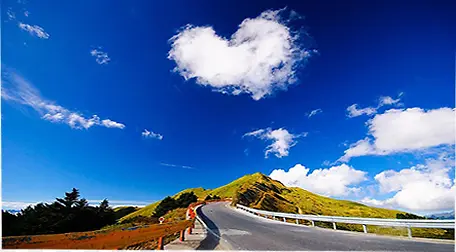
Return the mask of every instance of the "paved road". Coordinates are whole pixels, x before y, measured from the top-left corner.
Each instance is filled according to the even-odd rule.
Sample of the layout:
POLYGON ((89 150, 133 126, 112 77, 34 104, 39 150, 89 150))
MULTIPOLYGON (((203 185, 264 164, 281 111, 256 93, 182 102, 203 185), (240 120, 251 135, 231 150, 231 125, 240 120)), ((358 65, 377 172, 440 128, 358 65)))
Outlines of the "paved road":
MULTIPOLYGON (((378 251, 426 251, 430 252, 445 251, 454 251, 454 244, 447 241, 443 242, 433 242, 413 239, 378 236, 370 234, 359 233, 303 226, 278 222, 251 215, 240 210, 231 208, 227 203, 214 203, 203 206, 198 209, 198 213, 214 235, 208 238, 212 244, 216 244, 221 245, 223 249, 246 250, 330 250, 345 251, 349 250, 378 251)), ((209 246, 204 249, 211 249, 209 246)))

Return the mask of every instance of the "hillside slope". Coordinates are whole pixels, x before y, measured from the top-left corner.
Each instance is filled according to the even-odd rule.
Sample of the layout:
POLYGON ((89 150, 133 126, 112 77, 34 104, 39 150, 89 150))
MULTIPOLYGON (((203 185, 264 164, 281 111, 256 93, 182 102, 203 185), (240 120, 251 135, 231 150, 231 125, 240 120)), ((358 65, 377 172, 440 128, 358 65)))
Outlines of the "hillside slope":
MULTIPOLYGON (((396 218, 398 213, 405 214, 404 212, 390 209, 386 209, 367 206, 356 202, 344 200, 339 200, 315 194, 301 188, 293 187, 287 187, 280 182, 260 173, 246 175, 223 186, 214 189, 192 188, 184 190, 172 196, 176 198, 181 194, 187 192, 193 192, 201 201, 208 195, 217 195, 222 198, 232 198, 232 204, 241 204, 253 208, 272 211, 305 214, 356 217, 385 218, 396 218)), ((454 239, 454 230, 428 229, 413 229, 414 236, 419 237, 424 237, 445 238, 454 239)), ((406 236, 407 232, 406 228, 396 228, 369 226, 369 232, 374 233, 406 236)), ((120 221, 139 216, 152 216, 156 208, 160 201, 158 201, 123 217, 120 221)), ((338 229, 342 229, 362 232, 362 226, 349 224, 337 224, 338 229)), ((332 223, 315 223, 319 226, 332 228, 332 223)))
MULTIPOLYGON (((161 201, 157 201, 138 210, 127 215, 122 217, 120 220, 121 222, 125 220, 133 218, 137 216, 144 216, 148 217, 153 215, 156 207, 160 204, 161 201)), ((183 190, 172 196, 176 200, 181 194, 189 192, 193 192, 198 198, 199 199, 204 199, 210 190, 207 190, 201 187, 197 188, 192 188, 183 190)))
POLYGON ((117 207, 113 209, 115 213, 115 216, 116 220, 121 218, 129 214, 139 210, 140 209, 141 209, 140 207, 126 206, 120 206, 122 207, 117 207))
MULTIPOLYGON (((177 198, 181 194, 187 192, 193 192, 199 199, 203 199, 208 195, 217 195, 222 198, 233 198, 233 204, 239 203, 251 207, 265 210, 307 214, 347 216, 390 218, 395 218, 397 213, 401 213, 400 211, 370 207, 359 203, 348 201, 334 199, 317 195, 300 188, 292 187, 288 188, 278 181, 274 180, 263 174, 259 173, 246 175, 223 186, 213 189, 194 188, 186 189, 174 195, 173 198, 177 198)), ((154 212, 156 207, 161 201, 156 202, 127 215, 120 220, 124 220, 138 216, 151 216, 154 212)))
POLYGON ((287 187, 278 181, 274 180, 263 174, 257 173, 252 175, 255 181, 249 185, 246 184, 240 187, 233 199, 233 204, 237 203, 254 208, 272 211, 288 212, 293 213, 321 215, 364 217, 391 218, 396 218, 396 214, 404 212, 395 210, 372 207, 355 202, 344 200, 339 200, 315 194, 297 187, 287 187))
MULTIPOLYGON (((286 187, 281 183, 270 178, 262 174, 253 174, 254 182, 241 186, 237 192, 233 197, 233 205, 237 203, 254 208, 272 211, 306 214, 355 217, 384 218, 397 218, 397 214, 407 214, 401 211, 367 206, 359 203, 345 200, 339 200, 318 195, 297 187, 286 187)), ((414 228, 412 233, 416 237, 454 239, 454 230, 414 228)), ((368 226, 369 232, 373 233, 406 236, 407 232, 406 228, 397 228, 373 226, 368 226)), ((362 226, 353 224, 337 224, 337 228, 347 230, 362 232, 362 226)), ((316 223, 316 225, 323 227, 332 228, 331 223, 316 223)), ((304 224, 309 222, 302 221, 304 224)))
MULTIPOLYGON (((243 185, 250 185, 254 183, 259 177, 260 173, 254 173, 256 174, 246 175, 236 180, 235 180, 228 184, 217 188, 212 190, 210 189, 205 189, 201 187, 197 188, 190 188, 179 192, 172 197, 176 199, 183 193, 189 192, 193 192, 198 198, 198 199, 202 200, 208 195, 217 195, 222 198, 231 198, 236 194, 238 189, 243 185)), ((145 207, 127 215, 121 218, 120 221, 122 221, 139 216, 152 216, 156 208, 161 201, 157 201, 145 207)))

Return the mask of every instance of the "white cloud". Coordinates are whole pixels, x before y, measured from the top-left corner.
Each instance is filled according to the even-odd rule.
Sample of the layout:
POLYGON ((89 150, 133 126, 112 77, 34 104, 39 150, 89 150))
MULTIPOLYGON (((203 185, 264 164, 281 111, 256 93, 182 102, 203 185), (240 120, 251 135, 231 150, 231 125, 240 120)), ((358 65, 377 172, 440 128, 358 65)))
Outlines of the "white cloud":
POLYGON ((369 130, 368 137, 351 145, 349 149, 345 150, 344 155, 338 160, 345 162, 354 157, 368 155, 387 155, 393 153, 414 151, 442 145, 453 145, 455 141, 455 109, 449 108, 443 108, 428 110, 424 110, 420 108, 409 108, 407 109, 392 109, 387 111, 383 114, 378 114, 372 119, 367 122, 369 130))
POLYGON ((422 165, 418 165, 405 169, 399 171, 389 170, 384 171, 376 175, 375 179, 379 186, 381 193, 395 193, 393 196, 384 200, 380 200, 369 198, 364 198, 361 202, 370 205, 385 207, 399 208, 416 212, 425 212, 442 211, 454 209, 456 190, 455 184, 450 177, 450 173, 454 164, 454 158, 448 159, 433 159, 427 160, 426 164, 422 165))
POLYGON ((240 24, 238 29, 229 39, 220 37, 211 26, 197 27, 188 24, 176 35, 170 39, 172 49, 168 53, 168 59, 175 61, 176 65, 175 71, 185 78, 185 80, 195 78, 197 84, 211 87, 214 91, 235 95, 247 92, 255 101, 273 93, 275 90, 284 89, 296 81, 295 70, 299 62, 304 64, 315 50, 302 48, 297 43, 299 36, 306 35, 293 32, 287 25, 287 21, 280 20, 281 10, 275 11, 267 10, 255 18, 247 18, 240 24))
POLYGON ((324 160, 322 163, 323 166, 328 166, 332 165, 331 161, 327 160, 324 160))
POLYGON ((345 150, 343 156, 337 161, 346 162, 347 162, 353 157, 368 155, 378 155, 376 150, 375 150, 373 145, 371 143, 369 138, 365 138, 365 139, 360 140, 355 143, 350 145, 349 149, 345 150))
POLYGON ((2 209, 12 210, 16 210, 25 209, 27 206, 32 205, 38 204, 37 202, 35 203, 26 202, 12 201, 2 201, 2 209))
POLYGON ((348 113, 347 116, 350 118, 359 116, 364 115, 373 115, 377 113, 378 109, 384 106, 389 105, 402 105, 398 102, 400 102, 400 98, 403 94, 402 91, 398 96, 397 100, 392 98, 393 97, 387 96, 383 96, 379 98, 377 107, 358 108, 358 104, 353 104, 346 108, 348 113))
POLYGON ((125 128, 125 125, 111 120, 109 119, 105 119, 101 121, 102 125, 108 128, 118 128, 122 129, 125 128))
POLYGON ((161 134, 152 132, 147 130, 148 129, 143 129, 145 130, 141 133, 144 138, 154 138, 160 140, 164 139, 163 138, 163 136, 161 134))
POLYGON ((101 47, 98 47, 98 49, 94 49, 90 51, 90 54, 96 58, 96 62, 101 65, 104 64, 108 64, 110 61, 111 60, 106 52, 103 52, 101 47))
POLYGON ((67 123, 73 128, 83 128, 87 129, 91 127, 96 124, 99 124, 99 118, 97 115, 93 115, 92 118, 90 118, 88 119, 76 113, 71 113, 68 115, 68 119, 67 123))
POLYGON ((360 109, 359 109, 357 104, 353 104, 347 108, 348 116, 349 117, 356 117, 362 115, 371 115, 376 113, 377 111, 377 109, 373 107, 368 107, 360 109))
POLYGON ((318 109, 313 110, 308 114, 308 118, 311 118, 313 116, 323 112, 322 110, 318 108, 318 109))
POLYGON ((29 11, 24 11, 24 15, 25 17, 29 17, 30 13, 29 11))
POLYGON ((159 164, 163 166, 174 167, 186 169, 194 169, 194 167, 184 165, 180 165, 165 163, 161 163, 159 164))
POLYGON ((66 116, 62 113, 58 112, 54 114, 50 114, 48 113, 43 116, 43 119, 56 123, 56 122, 60 122, 64 121, 65 117, 66 116))
POLYGON ((251 136, 258 137, 262 135, 265 131, 267 131, 267 129, 265 130, 266 129, 260 129, 250 132, 244 134, 244 136, 251 136))
MULTIPOLYGON (((386 105, 391 105, 398 104, 400 102, 400 98, 394 99, 392 97, 388 96, 384 96, 379 98, 379 103, 378 108, 383 106, 386 105)), ((399 96, 401 96, 402 93, 401 92, 399 96)))
POLYGON ((385 200, 379 200, 367 197, 365 197, 358 202, 360 202, 367 205, 376 207, 387 208, 393 208, 393 207, 388 200, 388 202, 385 200))
POLYGON ((43 39, 47 39, 51 36, 49 34, 45 32, 43 28, 37 25, 31 25, 20 22, 19 21, 18 25, 21 29, 26 31, 30 33, 33 36, 39 37, 39 38, 43 39))
POLYGON ((15 13, 10 7, 7 11, 7 15, 9 20, 15 20, 16 18, 15 13))
POLYGON ((14 72, 4 73, 2 80, 2 88, 1 92, 2 98, 6 101, 28 106, 32 108, 40 114, 42 119, 55 123, 64 123, 75 129, 87 129, 96 125, 111 128, 118 128, 123 129, 126 125, 107 119, 100 121, 99 116, 93 115, 90 119, 77 112, 69 110, 42 97, 38 90, 30 83, 14 72))
POLYGON ((289 149, 297 143, 296 139, 300 137, 304 137, 308 134, 306 132, 296 135, 289 132, 285 129, 281 128, 273 130, 271 128, 261 129, 244 134, 243 137, 247 136, 251 136, 256 137, 260 139, 273 142, 266 148, 265 155, 266 159, 270 153, 275 154, 276 157, 281 158, 289 155, 289 149))
POLYGON ((302 188, 321 195, 330 196, 345 196, 358 193, 360 190, 356 185, 366 180, 366 172, 354 169, 354 168, 345 164, 341 164, 341 165, 323 169, 316 169, 311 174, 309 169, 300 164, 297 164, 287 171, 281 169, 277 169, 271 172, 270 177, 281 182, 287 186, 294 186, 302 188))

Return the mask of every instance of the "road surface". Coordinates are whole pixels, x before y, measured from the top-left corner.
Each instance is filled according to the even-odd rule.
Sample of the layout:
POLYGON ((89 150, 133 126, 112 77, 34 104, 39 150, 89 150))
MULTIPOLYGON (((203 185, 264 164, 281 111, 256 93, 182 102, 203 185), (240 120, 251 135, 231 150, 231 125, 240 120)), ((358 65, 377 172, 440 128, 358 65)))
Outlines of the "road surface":
POLYGON ((329 250, 346 251, 350 250, 377 251, 418 251, 439 252, 454 251, 454 242, 448 241, 432 241, 393 237, 388 237, 369 234, 342 231, 289 224, 258 217, 234 208, 230 207, 228 203, 213 203, 198 208, 198 214, 203 220, 211 231, 204 249, 209 249, 220 248, 227 250, 329 250))

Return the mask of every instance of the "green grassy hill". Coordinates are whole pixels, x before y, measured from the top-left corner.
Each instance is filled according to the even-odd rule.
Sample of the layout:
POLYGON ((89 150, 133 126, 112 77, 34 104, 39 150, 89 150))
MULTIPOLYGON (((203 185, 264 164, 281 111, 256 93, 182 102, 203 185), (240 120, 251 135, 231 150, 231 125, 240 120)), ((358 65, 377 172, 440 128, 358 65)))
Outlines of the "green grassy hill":
POLYGON ((117 207, 112 210, 114 210, 116 219, 119 219, 129 214, 139 210, 140 209, 142 209, 138 207, 128 206, 124 206, 120 207, 117 207))
POLYGON ((242 185, 234 196, 233 200, 233 204, 237 203, 254 208, 272 211, 306 214, 360 217, 383 218, 396 218, 396 214, 404 212, 395 210, 371 207, 355 202, 344 200, 338 200, 318 195, 297 187, 287 187, 278 181, 272 179, 267 176, 260 173, 251 174, 249 178, 255 181, 242 185))
MULTIPOLYGON (((155 211, 155 208, 158 206, 161 201, 157 201, 140 209, 125 216, 120 219, 121 222, 128 219, 138 216, 144 216, 149 217, 153 215, 155 211)), ((201 187, 197 188, 194 188, 186 189, 178 193, 173 196, 172 197, 176 199, 182 194, 188 192, 192 192, 200 199, 204 199, 210 190, 207 190, 201 187)))
MULTIPOLYGON (((386 218, 395 218, 398 213, 404 214, 404 212, 390 209, 379 208, 367 206, 359 203, 345 200, 339 200, 315 194, 297 187, 287 187, 280 182, 260 173, 246 175, 223 186, 214 189, 192 188, 184 190, 172 196, 176 198, 181 194, 187 192, 194 192, 197 197, 202 200, 208 195, 217 195, 222 198, 232 198, 232 204, 239 204, 258 209, 281 212, 318 215, 325 215, 355 217, 386 218)), ((446 230, 432 229, 413 229, 414 236, 421 237, 434 237, 443 238, 454 237, 454 232, 446 230)), ((156 207, 161 201, 158 201, 123 217, 121 221, 137 216, 152 216, 156 207)), ((368 227, 369 231, 374 233, 400 235, 406 236, 408 231, 404 228, 397 228, 377 227, 368 227)), ((338 228, 347 230, 358 231, 362 231, 362 225, 341 224, 337 224, 338 228)), ((331 223, 317 223, 317 225, 324 227, 332 227, 331 223)))
POLYGON ((127 215, 122 217, 120 220, 121 221, 132 218, 136 216, 148 216, 146 217, 152 216, 154 212, 156 207, 160 202, 161 201, 157 201, 138 210, 127 215))
MULTIPOLYGON (((174 195, 173 198, 177 198, 181 194, 187 192, 193 192, 199 199, 203 199, 208 195, 217 195, 223 198, 232 198, 234 204, 238 203, 255 208, 266 210, 295 213, 308 214, 368 217, 391 218, 395 218, 397 213, 401 213, 400 211, 370 207, 354 202, 334 199, 318 195, 296 187, 289 188, 261 173, 246 175, 223 186, 214 189, 194 188, 186 189, 174 195)), ((137 216, 152 216, 156 207, 161 201, 156 202, 127 215, 120 220, 128 219, 137 216)))

